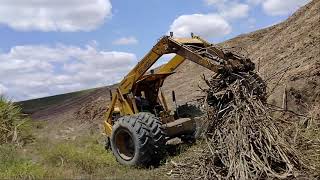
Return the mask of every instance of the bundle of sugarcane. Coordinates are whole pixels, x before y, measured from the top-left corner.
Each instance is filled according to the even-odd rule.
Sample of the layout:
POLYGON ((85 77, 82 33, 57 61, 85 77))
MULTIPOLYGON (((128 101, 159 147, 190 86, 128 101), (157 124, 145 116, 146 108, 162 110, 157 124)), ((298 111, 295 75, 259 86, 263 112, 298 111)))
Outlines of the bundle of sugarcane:
POLYGON ((244 179, 285 178, 294 176, 295 170, 302 167, 302 163, 297 153, 292 146, 288 143, 277 125, 278 121, 273 118, 265 103, 266 99, 266 85, 257 74, 251 72, 249 73, 236 73, 225 75, 221 74, 217 75, 209 80, 205 80, 209 88, 205 90, 206 95, 201 101, 206 107, 208 121, 204 136, 206 142, 197 160, 191 160, 194 171, 190 171, 189 167, 186 172, 182 166, 176 166, 183 177, 206 179, 244 179))

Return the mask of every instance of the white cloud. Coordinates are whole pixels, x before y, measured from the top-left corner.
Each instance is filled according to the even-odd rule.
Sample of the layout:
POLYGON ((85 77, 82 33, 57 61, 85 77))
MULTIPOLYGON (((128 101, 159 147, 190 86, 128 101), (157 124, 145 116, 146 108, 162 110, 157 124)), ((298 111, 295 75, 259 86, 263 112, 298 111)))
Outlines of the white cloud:
POLYGON ((7 91, 7 89, 4 85, 0 84, 0 96, 5 94, 7 91))
POLYGON ((192 32, 198 35, 208 38, 218 37, 229 34, 231 31, 231 27, 227 21, 225 19, 218 15, 214 14, 194 14, 190 15, 183 15, 174 20, 170 27, 170 31, 174 32, 175 36, 180 37, 186 37, 190 36, 191 31, 192 32))
POLYGON ((236 3, 234 4, 228 5, 228 7, 220 10, 220 15, 225 18, 228 19, 236 19, 248 17, 249 9, 249 5, 245 4, 236 3))
MULTIPOLYGON (((234 20, 236 19, 248 17, 250 7, 248 4, 240 2, 239 0, 204 0, 207 5, 212 7, 216 10, 216 14, 217 14, 228 20, 234 20)), ((253 1, 254 0, 249 0, 249 1, 253 1)))
POLYGON ((241 2, 237 0, 203 0, 208 6, 212 6, 214 9, 214 13, 204 14, 198 14, 184 15, 180 16, 174 20, 170 27, 170 31, 174 32, 175 36, 190 36, 191 31, 192 32, 201 36, 208 38, 220 37, 231 33, 232 28, 229 22, 237 19, 244 18, 248 17, 250 6, 241 2))
POLYGON ((300 7, 306 4, 312 0, 285 0, 265 0, 262 4, 264 11, 269 15, 285 15, 293 12, 299 8, 300 7))
POLYGON ((118 39, 114 41, 113 40, 113 44, 118 45, 127 45, 138 44, 138 40, 134 37, 132 36, 128 36, 130 37, 123 37, 118 39))
POLYGON ((204 0, 207 5, 217 5, 225 3, 229 1, 230 0, 204 0))
POLYGON ((27 31, 33 30, 48 31, 88 31, 96 28, 100 25, 104 23, 105 19, 111 16, 111 10, 112 8, 110 0, 33 0, 29 1, 23 0, 0 0, 0 24, 4 24, 16 30, 27 31))
POLYGON ((0 53, 0 92, 16 100, 22 100, 57 94, 84 89, 98 87, 96 86, 112 84, 122 79, 125 74, 136 64, 136 56, 130 53, 111 51, 100 51, 89 45, 84 48, 73 46, 58 45, 53 47, 47 46, 18 46, 14 47, 8 52, 4 53, 0 53))
POLYGON ((257 5, 263 2, 264 1, 266 0, 247 0, 246 2, 249 4, 253 5, 257 5))

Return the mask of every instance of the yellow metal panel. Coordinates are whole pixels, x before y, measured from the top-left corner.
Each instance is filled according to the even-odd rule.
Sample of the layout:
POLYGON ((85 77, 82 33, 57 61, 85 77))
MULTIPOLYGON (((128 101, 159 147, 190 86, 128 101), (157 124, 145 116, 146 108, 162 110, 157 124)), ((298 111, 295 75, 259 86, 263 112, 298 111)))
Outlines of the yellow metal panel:
POLYGON ((120 104, 122 108, 121 107, 121 112, 120 112, 122 116, 126 115, 130 115, 134 114, 134 112, 127 100, 124 98, 123 94, 118 87, 117 91, 119 98, 120 104))
POLYGON ((174 40, 180 43, 185 44, 203 44, 203 42, 198 39, 192 38, 174 38, 174 40))
POLYGON ((132 87, 134 82, 135 82, 135 78, 134 74, 132 75, 129 76, 129 75, 122 80, 119 87, 120 91, 124 94, 125 94, 129 93, 132 87))
POLYGON ((193 38, 198 40, 202 42, 206 47, 213 45, 212 44, 198 36, 193 36, 193 38))
POLYGON ((131 91, 133 84, 150 68, 159 58, 161 56, 156 53, 151 51, 145 56, 127 76, 121 81, 120 85, 120 89, 123 94, 127 94, 131 91))
POLYGON ((160 87, 160 91, 161 99, 162 103, 165 109, 165 111, 168 111, 169 109, 167 104, 166 99, 163 92, 161 88, 160 87))
POLYGON ((110 123, 111 125, 112 121, 112 113, 114 110, 115 105, 118 99, 118 97, 117 93, 112 93, 112 101, 109 107, 105 117, 106 117, 105 123, 110 123))
POLYGON ((112 125, 107 122, 104 122, 104 126, 105 132, 108 137, 111 137, 112 129, 112 125))

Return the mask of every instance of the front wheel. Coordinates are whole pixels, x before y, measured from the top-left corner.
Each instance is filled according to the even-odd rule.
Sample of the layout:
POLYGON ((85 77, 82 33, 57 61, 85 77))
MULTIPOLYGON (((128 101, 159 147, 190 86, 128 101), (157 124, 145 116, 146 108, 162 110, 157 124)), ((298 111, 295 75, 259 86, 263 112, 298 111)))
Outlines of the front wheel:
POLYGON ((152 139, 151 142, 152 156, 153 162, 154 164, 158 164, 162 159, 165 155, 166 133, 165 135, 164 128, 162 127, 162 123, 160 119, 153 114, 145 112, 141 112, 135 115, 135 116, 144 123, 145 123, 150 132, 150 135, 152 139))
POLYGON ((124 116, 126 117, 119 118, 113 127, 111 138, 111 143, 110 141, 112 151, 118 162, 125 165, 134 166, 144 166, 148 165, 151 159, 151 151, 150 147, 151 141, 150 133, 144 122, 143 122, 134 116, 124 116))

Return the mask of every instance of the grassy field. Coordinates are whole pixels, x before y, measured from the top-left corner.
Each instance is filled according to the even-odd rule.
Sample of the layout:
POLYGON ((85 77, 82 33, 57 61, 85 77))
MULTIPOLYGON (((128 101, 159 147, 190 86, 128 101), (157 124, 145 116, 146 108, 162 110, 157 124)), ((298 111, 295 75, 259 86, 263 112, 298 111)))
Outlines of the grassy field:
MULTIPOLYGON (((104 149, 103 141, 103 137, 98 134, 84 135, 72 140, 62 140, 54 141, 50 139, 38 137, 35 133, 33 141, 21 146, 13 144, 4 144, 0 145, 0 179, 87 179, 89 178, 98 179, 104 178, 109 179, 142 179, 166 179, 158 169, 140 169, 123 166, 117 163, 111 151, 104 149)), ((39 128, 46 126, 45 122, 38 123, 28 122, 33 127, 35 132, 39 131, 39 128)))
MULTIPOLYGON (((1 132, 0 151, 0 179, 83 179, 93 178, 120 179, 141 179, 141 177, 149 179, 157 179, 162 178, 156 170, 148 169, 139 169, 123 166, 117 163, 111 151, 104 149, 103 136, 99 131, 84 133, 73 139, 57 139, 52 136, 43 136, 52 126, 49 121, 33 121, 22 116, 19 107, 1 97, 0 102, 0 127, 1 132)), ((53 131, 59 131, 58 127, 53 131)))

